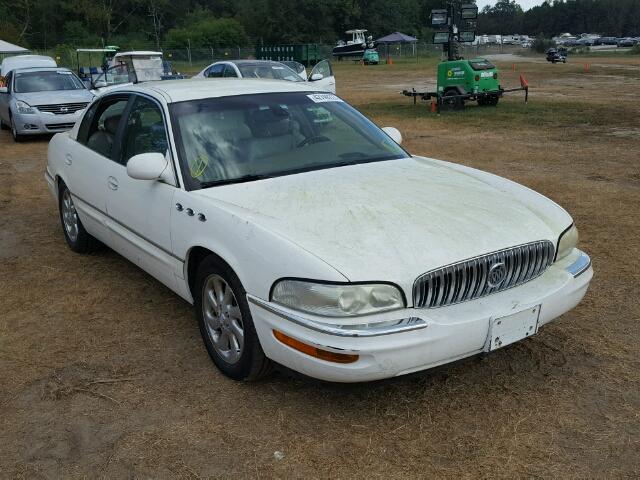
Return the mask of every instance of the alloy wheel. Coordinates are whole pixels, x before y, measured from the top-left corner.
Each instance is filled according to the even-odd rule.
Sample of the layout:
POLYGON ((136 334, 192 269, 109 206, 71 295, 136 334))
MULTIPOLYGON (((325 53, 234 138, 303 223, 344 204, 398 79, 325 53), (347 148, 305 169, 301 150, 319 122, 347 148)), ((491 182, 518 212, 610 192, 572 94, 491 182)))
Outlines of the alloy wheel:
POLYGON ((66 233, 71 241, 75 243, 77 241, 79 229, 78 224, 78 216, 70 193, 68 189, 65 189, 63 194, 61 207, 63 222, 66 233))
POLYGON ((202 305, 205 328, 216 352, 224 361, 230 364, 236 364, 240 359, 244 349, 244 328, 241 311, 234 293, 230 285, 220 276, 212 273, 205 281, 202 293, 202 305))

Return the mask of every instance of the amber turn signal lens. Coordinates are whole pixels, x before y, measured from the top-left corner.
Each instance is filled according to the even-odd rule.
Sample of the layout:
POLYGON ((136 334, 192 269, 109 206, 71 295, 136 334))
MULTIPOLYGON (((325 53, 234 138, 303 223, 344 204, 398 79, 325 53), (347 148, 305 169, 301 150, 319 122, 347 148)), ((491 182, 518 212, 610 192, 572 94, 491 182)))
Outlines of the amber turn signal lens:
POLYGON ((320 349, 302 342, 286 335, 276 330, 273 330, 274 337, 284 344, 296 350, 316 358, 331 362, 344 364, 356 362, 359 357, 358 355, 337 353, 320 349))

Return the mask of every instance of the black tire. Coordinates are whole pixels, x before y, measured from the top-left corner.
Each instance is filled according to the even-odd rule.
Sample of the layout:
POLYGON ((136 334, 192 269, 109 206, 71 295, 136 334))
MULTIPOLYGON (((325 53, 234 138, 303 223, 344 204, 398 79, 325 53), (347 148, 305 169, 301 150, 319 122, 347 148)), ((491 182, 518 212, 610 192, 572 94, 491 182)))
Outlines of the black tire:
MULTIPOLYGON (((247 381, 256 381, 266 376, 273 370, 272 362, 264 355, 252 318, 246 296, 246 292, 239 279, 230 267, 215 255, 209 255, 198 265, 194 287, 194 301, 195 312, 204 344, 213 362, 224 375, 234 380, 247 381), (238 307, 241 315, 241 319, 236 319, 243 331, 243 344, 238 358, 231 362, 220 353, 214 342, 211 326, 208 326, 205 316, 205 310, 209 311, 209 315, 217 318, 219 324, 224 321, 216 312, 209 310, 211 304, 204 300, 205 288, 212 282, 217 281, 221 278, 225 283, 224 288, 230 287, 233 294, 232 304, 238 307)), ((231 323, 233 319, 227 315, 227 322, 231 323)), ((229 351, 234 347, 229 339, 229 351)))
POLYGON ((102 244, 86 231, 75 209, 71 193, 64 182, 60 182, 59 188, 58 201, 60 219, 63 232, 66 241, 70 249, 76 253, 85 254, 97 250, 102 244), (67 194, 71 204, 75 217, 77 234, 69 230, 68 226, 65 222, 65 213, 69 214, 66 208, 63 204, 67 199, 67 194))
POLYGON ((484 97, 478 98, 478 105, 482 107, 496 107, 499 101, 499 97, 497 96, 491 96, 489 97, 484 97))
POLYGON ((10 127, 12 135, 14 142, 19 143, 23 141, 24 140, 24 136, 20 134, 17 133, 17 130, 14 123, 13 117, 10 114, 10 127))
POLYGON ((464 109, 465 104, 464 99, 460 98, 449 98, 452 97, 456 97, 460 93, 456 90, 451 89, 445 92, 441 100, 441 110, 448 111, 456 110, 460 110, 464 109))

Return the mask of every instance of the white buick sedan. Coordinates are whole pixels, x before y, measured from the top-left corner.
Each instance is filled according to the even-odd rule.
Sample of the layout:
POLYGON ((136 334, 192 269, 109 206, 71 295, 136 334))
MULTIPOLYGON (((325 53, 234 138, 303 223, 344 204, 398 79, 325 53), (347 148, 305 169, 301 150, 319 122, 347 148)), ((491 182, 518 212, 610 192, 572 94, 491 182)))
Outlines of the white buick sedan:
POLYGON ((406 374, 505 346, 537 333, 541 327, 576 306, 585 294, 593 274, 589 257, 577 248, 578 233, 569 214, 551 200, 506 179, 457 164, 412 156, 399 146, 401 138, 396 129, 381 129, 337 96, 308 89, 313 85, 269 80, 199 80, 150 83, 110 91, 94 101, 72 131, 54 136, 49 147, 46 179, 58 204, 65 239, 72 250, 83 254, 102 242, 126 257, 194 305, 204 343, 214 363, 229 378, 249 380, 265 376, 274 362, 319 379, 344 382, 372 380, 406 374))

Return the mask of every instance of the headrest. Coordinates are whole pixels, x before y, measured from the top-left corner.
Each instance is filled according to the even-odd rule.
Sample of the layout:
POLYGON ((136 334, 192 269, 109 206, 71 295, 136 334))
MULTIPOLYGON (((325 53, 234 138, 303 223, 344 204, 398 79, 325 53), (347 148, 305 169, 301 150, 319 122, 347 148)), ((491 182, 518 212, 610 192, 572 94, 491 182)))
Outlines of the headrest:
POLYGON ((265 138, 281 136, 292 132, 292 123, 290 115, 288 111, 280 107, 257 110, 250 115, 249 126, 254 137, 259 138, 265 138))
POLYGON ((121 115, 113 115, 115 116, 108 117, 104 122, 105 131, 106 131, 114 135, 115 135, 117 130, 121 115))

